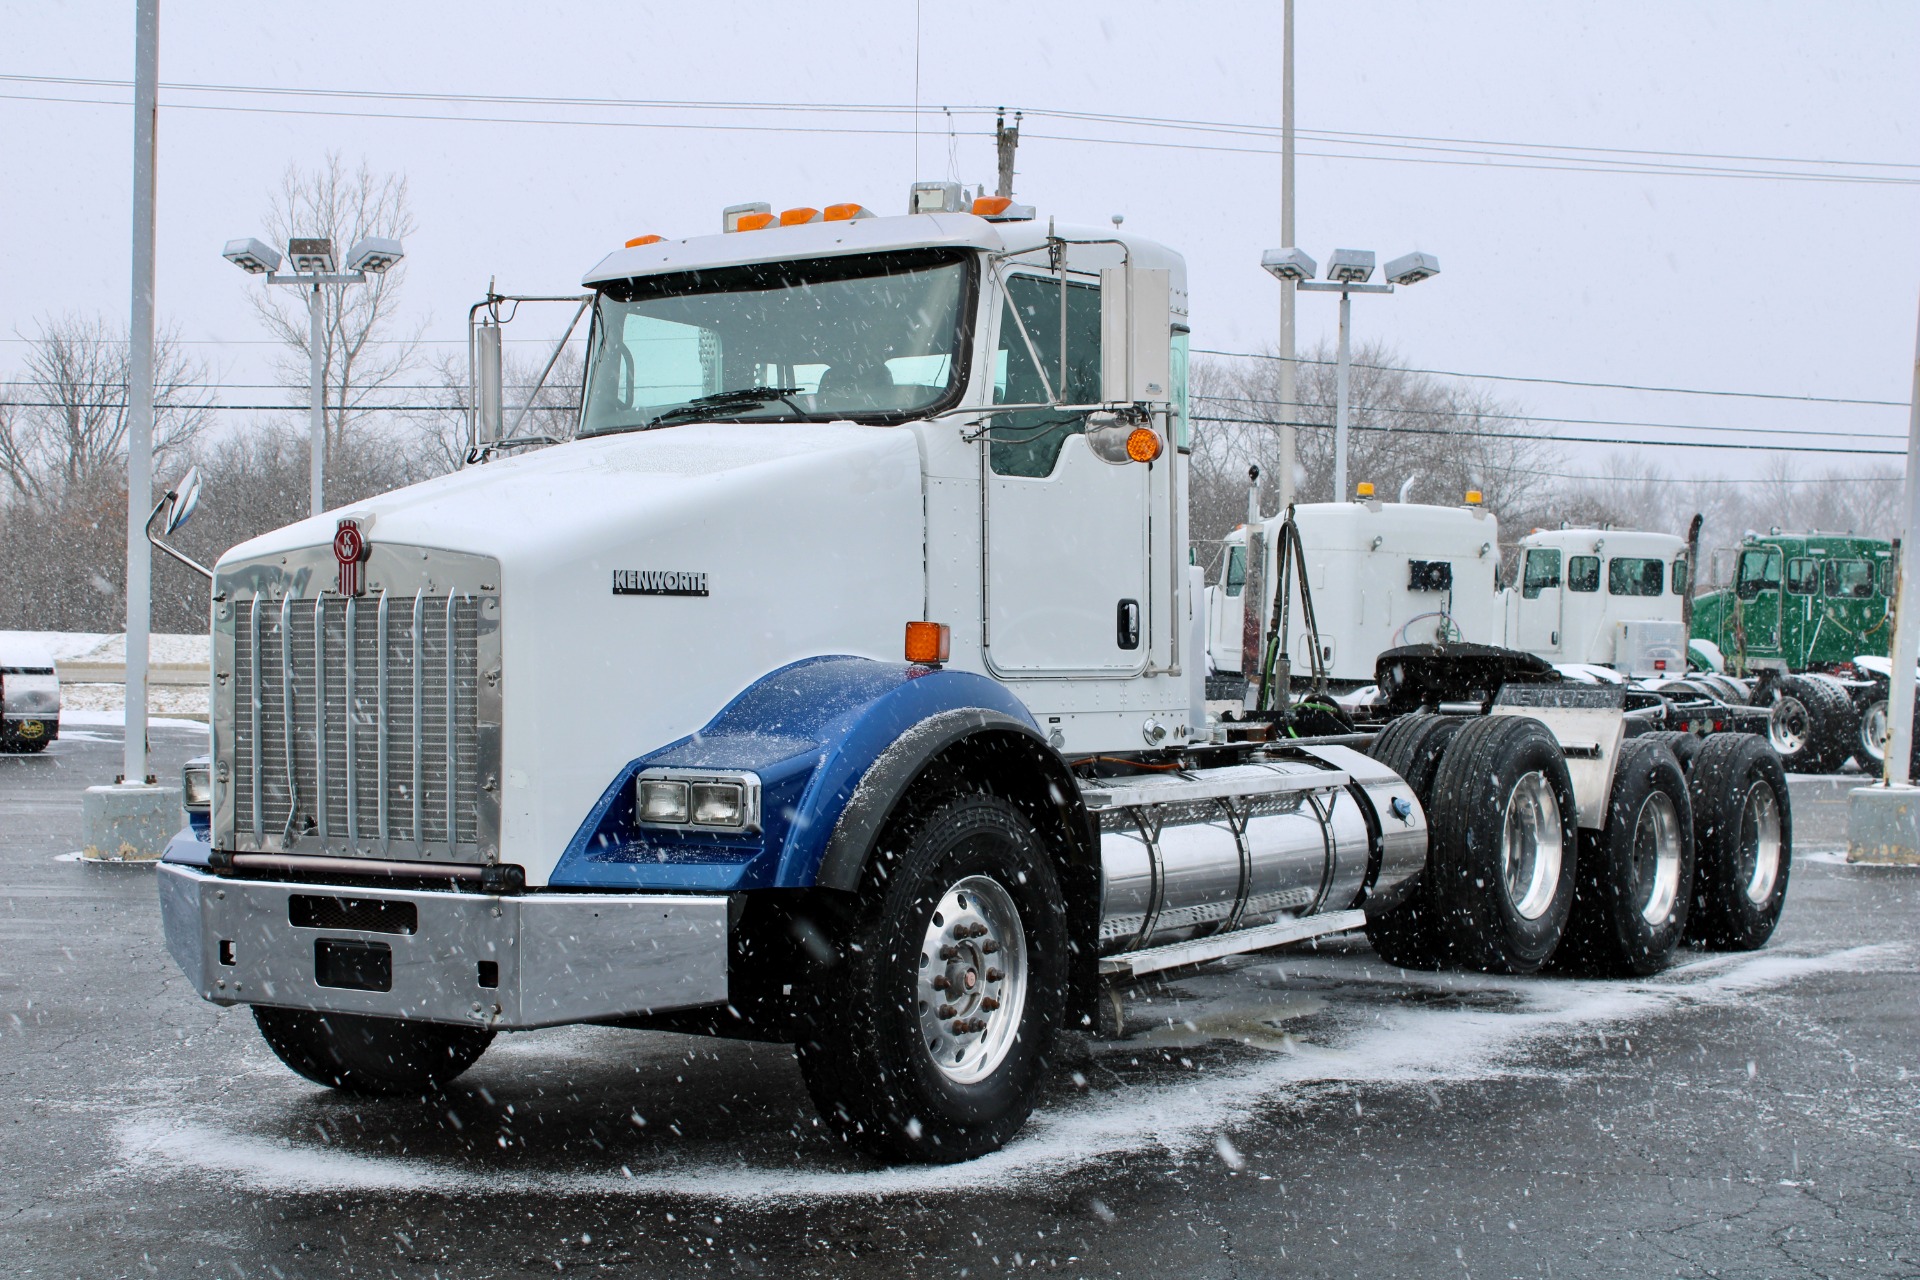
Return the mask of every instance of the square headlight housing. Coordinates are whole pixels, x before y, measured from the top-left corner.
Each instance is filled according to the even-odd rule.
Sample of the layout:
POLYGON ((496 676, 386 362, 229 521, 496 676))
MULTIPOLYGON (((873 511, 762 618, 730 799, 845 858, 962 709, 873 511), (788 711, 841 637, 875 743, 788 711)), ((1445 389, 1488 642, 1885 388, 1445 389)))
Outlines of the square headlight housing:
POLYGON ((644 770, 636 780, 636 818, 641 825, 718 833, 757 833, 761 828, 760 779, 750 772, 655 768, 644 770))
POLYGON ((212 785, 210 761, 204 757, 187 762, 183 768, 182 781, 182 805, 189 813, 210 813, 212 801, 212 785))

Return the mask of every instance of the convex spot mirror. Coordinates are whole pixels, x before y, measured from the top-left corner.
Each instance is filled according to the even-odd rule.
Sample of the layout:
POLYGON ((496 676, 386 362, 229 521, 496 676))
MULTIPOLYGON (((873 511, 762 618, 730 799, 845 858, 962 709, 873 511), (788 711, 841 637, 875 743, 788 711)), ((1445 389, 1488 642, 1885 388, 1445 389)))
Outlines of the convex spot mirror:
POLYGON ((202 482, 198 467, 189 468, 179 483, 169 495, 169 506, 164 522, 164 533, 172 534, 185 524, 196 511, 201 491, 202 482))
POLYGON ((1171 399, 1171 274, 1167 269, 1124 266, 1101 270, 1101 400, 1105 403, 1168 403, 1171 399))

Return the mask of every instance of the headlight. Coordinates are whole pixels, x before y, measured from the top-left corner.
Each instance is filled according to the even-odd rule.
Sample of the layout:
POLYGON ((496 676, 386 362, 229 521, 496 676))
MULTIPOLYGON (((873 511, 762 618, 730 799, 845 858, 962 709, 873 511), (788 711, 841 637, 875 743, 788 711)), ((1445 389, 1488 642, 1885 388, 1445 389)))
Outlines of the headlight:
POLYGON ((691 786, 693 822, 697 824, 736 827, 744 825, 744 788, 738 783, 731 782, 695 783, 691 786))
POLYGON ((660 779, 643 779, 639 784, 639 813, 641 822, 654 823, 683 824, 689 819, 689 787, 683 782, 660 779))
POLYGON ((645 770, 636 782, 636 817, 642 825, 685 826, 716 831, 754 833, 760 829, 760 780, 753 773, 743 772, 661 768, 645 770))
POLYGON ((205 812, 210 810, 212 799, 210 765, 205 761, 194 761, 187 764, 183 770, 183 805, 188 811, 205 812))

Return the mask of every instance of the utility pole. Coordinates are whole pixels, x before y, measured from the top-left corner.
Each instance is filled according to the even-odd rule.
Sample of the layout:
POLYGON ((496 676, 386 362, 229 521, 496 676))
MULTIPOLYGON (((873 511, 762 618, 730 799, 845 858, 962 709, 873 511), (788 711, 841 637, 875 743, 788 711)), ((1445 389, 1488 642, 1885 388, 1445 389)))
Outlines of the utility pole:
MULTIPOLYGON (((1297 422, 1295 313, 1296 285, 1291 279, 1281 281, 1278 345, 1279 367, 1279 409, 1283 421, 1279 431, 1278 498, 1281 513, 1294 502, 1297 464, 1297 422)), ((1281 245, 1295 247, 1294 0, 1284 0, 1283 19, 1281 245)))
POLYGON ((126 600, 124 750, 122 774, 116 784, 88 787, 82 797, 82 857, 91 861, 150 861, 159 859, 179 822, 180 790, 149 784, 147 688, 151 602, 151 555, 145 535, 152 493, 152 446, 154 406, 156 152, 159 0, 136 0, 131 299, 129 328, 126 600))
POLYGON ((997 116, 995 133, 997 161, 997 181, 996 196, 1009 198, 1013 196, 1014 160, 1019 138, 1019 124, 1023 113, 1016 111, 1014 125, 1010 128, 1006 125, 1004 108, 1000 108, 997 116))
POLYGON ((158 0, 137 0, 135 74, 129 394, 125 664, 126 668, 123 782, 143 786, 147 779, 147 678, 151 600, 151 554, 144 535, 152 494, 152 453, 154 392, 157 90, 158 0))

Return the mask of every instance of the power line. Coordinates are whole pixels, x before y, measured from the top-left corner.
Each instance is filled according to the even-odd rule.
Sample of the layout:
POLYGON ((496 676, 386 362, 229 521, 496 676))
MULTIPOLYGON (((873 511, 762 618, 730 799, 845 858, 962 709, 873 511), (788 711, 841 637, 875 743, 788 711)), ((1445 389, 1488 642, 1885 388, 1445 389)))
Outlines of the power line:
MULTIPOLYGON (((564 95, 522 95, 167 82, 160 87, 177 92, 385 101, 580 107, 632 110, 682 110, 920 115, 930 113, 990 114, 1003 108, 981 104, 830 103, 757 100, 643 99, 564 95)), ((1920 170, 1917 163, 1687 151, 1304 128, 1297 132, 1324 141, 1390 146, 1433 144, 1456 148, 1504 148, 1515 152, 1550 151, 1754 163, 1920 170)), ((1054 109, 1046 107, 1019 107, 1028 116, 1242 136, 1279 137, 1279 128, 1258 123, 1054 109)), ((115 88, 129 88, 130 81, 107 78, 0 74, 0 82, 115 88)))
MULTIPOLYGON (((1907 408, 1908 402, 1900 401, 1657 386, 1530 376, 1478 373, 1370 364, 1352 361, 1350 367, 1438 376, 1643 392, 1831 404, 1907 408)), ((1193 353, 1244 359, 1276 361, 1281 357, 1267 353, 1226 351, 1215 349, 1193 348, 1193 353)), ((1295 357, 1295 363, 1333 366, 1335 361, 1295 357)))
MULTIPOLYGON (((1654 448, 1838 454, 1905 458, 1905 451, 1848 448, 1832 446, 1805 446, 1790 448, 1774 445, 1607 438, 1439 428, 1389 427, 1352 424, 1350 430, 1407 434, 1531 441, 1545 443, 1584 443, 1654 448)), ((1331 424, 1303 421, 1288 423, 1263 419, 1192 415, 1191 421, 1264 426, 1288 425, 1313 430, 1334 430, 1331 424)))
MULTIPOLYGON (((1628 420, 1614 420, 1558 417, 1525 413, 1515 414, 1467 410, 1371 405, 1355 402, 1354 412, 1368 411, 1384 414, 1404 413, 1414 416, 1431 416, 1588 426, 1601 425, 1741 434, 1779 435, 1797 437, 1837 434, 1856 439, 1906 439, 1905 433, 1851 432, 1829 433, 1777 428, 1737 427, 1628 420)), ((1286 401, 1194 393, 1192 399, 1288 408, 1286 401)), ((1294 401, 1291 408, 1335 409, 1332 403, 1294 401)))
MULTIPOLYGON (((390 111, 380 112, 168 102, 168 108, 203 111, 465 123, 520 124, 710 131, 840 134, 874 136, 915 135, 923 111, 985 114, 990 109, 980 106, 907 108, 842 104, 818 109, 808 104, 661 102, 635 100, 513 97, 504 95, 440 94, 175 84, 167 87, 176 92, 267 94, 288 97, 466 104, 544 105, 698 110, 793 111, 825 110, 869 114, 910 114, 914 129, 570 119, 459 115, 390 111)), ((1393 135, 1365 135, 1323 131, 1333 144, 1481 154, 1481 159, 1442 159, 1429 156, 1391 156, 1325 152, 1296 152, 1311 158, 1645 176, 1677 176, 1877 185, 1920 185, 1920 178, 1737 168, 1545 154, 1522 149, 1533 144, 1480 144, 1508 148, 1492 153, 1413 140, 1385 141, 1393 135), (1542 163, 1511 163, 1506 161, 1531 158, 1542 163)), ((1200 143, 1159 143, 1138 139, 1030 134, 1035 140, 1263 155, 1278 154, 1272 148, 1234 147, 1200 143)), ((1028 113, 1058 118, 1230 133, 1251 137, 1274 136, 1256 126, 1198 125, 1140 117, 1106 119, 1095 114, 1041 111, 1028 113)), ((125 106, 125 102, 60 95, 0 94, 2 99, 86 105, 125 106)), ((101 86, 116 86, 125 82, 0 75, 0 81, 101 86)), ((1618 154, 1655 154, 1617 149, 1554 147, 1558 150, 1609 150, 1618 154)), ((1911 168, 1894 162, 1863 162, 1875 168, 1911 168)), ((1843 161, 1786 161, 1778 163, 1851 164, 1843 161)))

